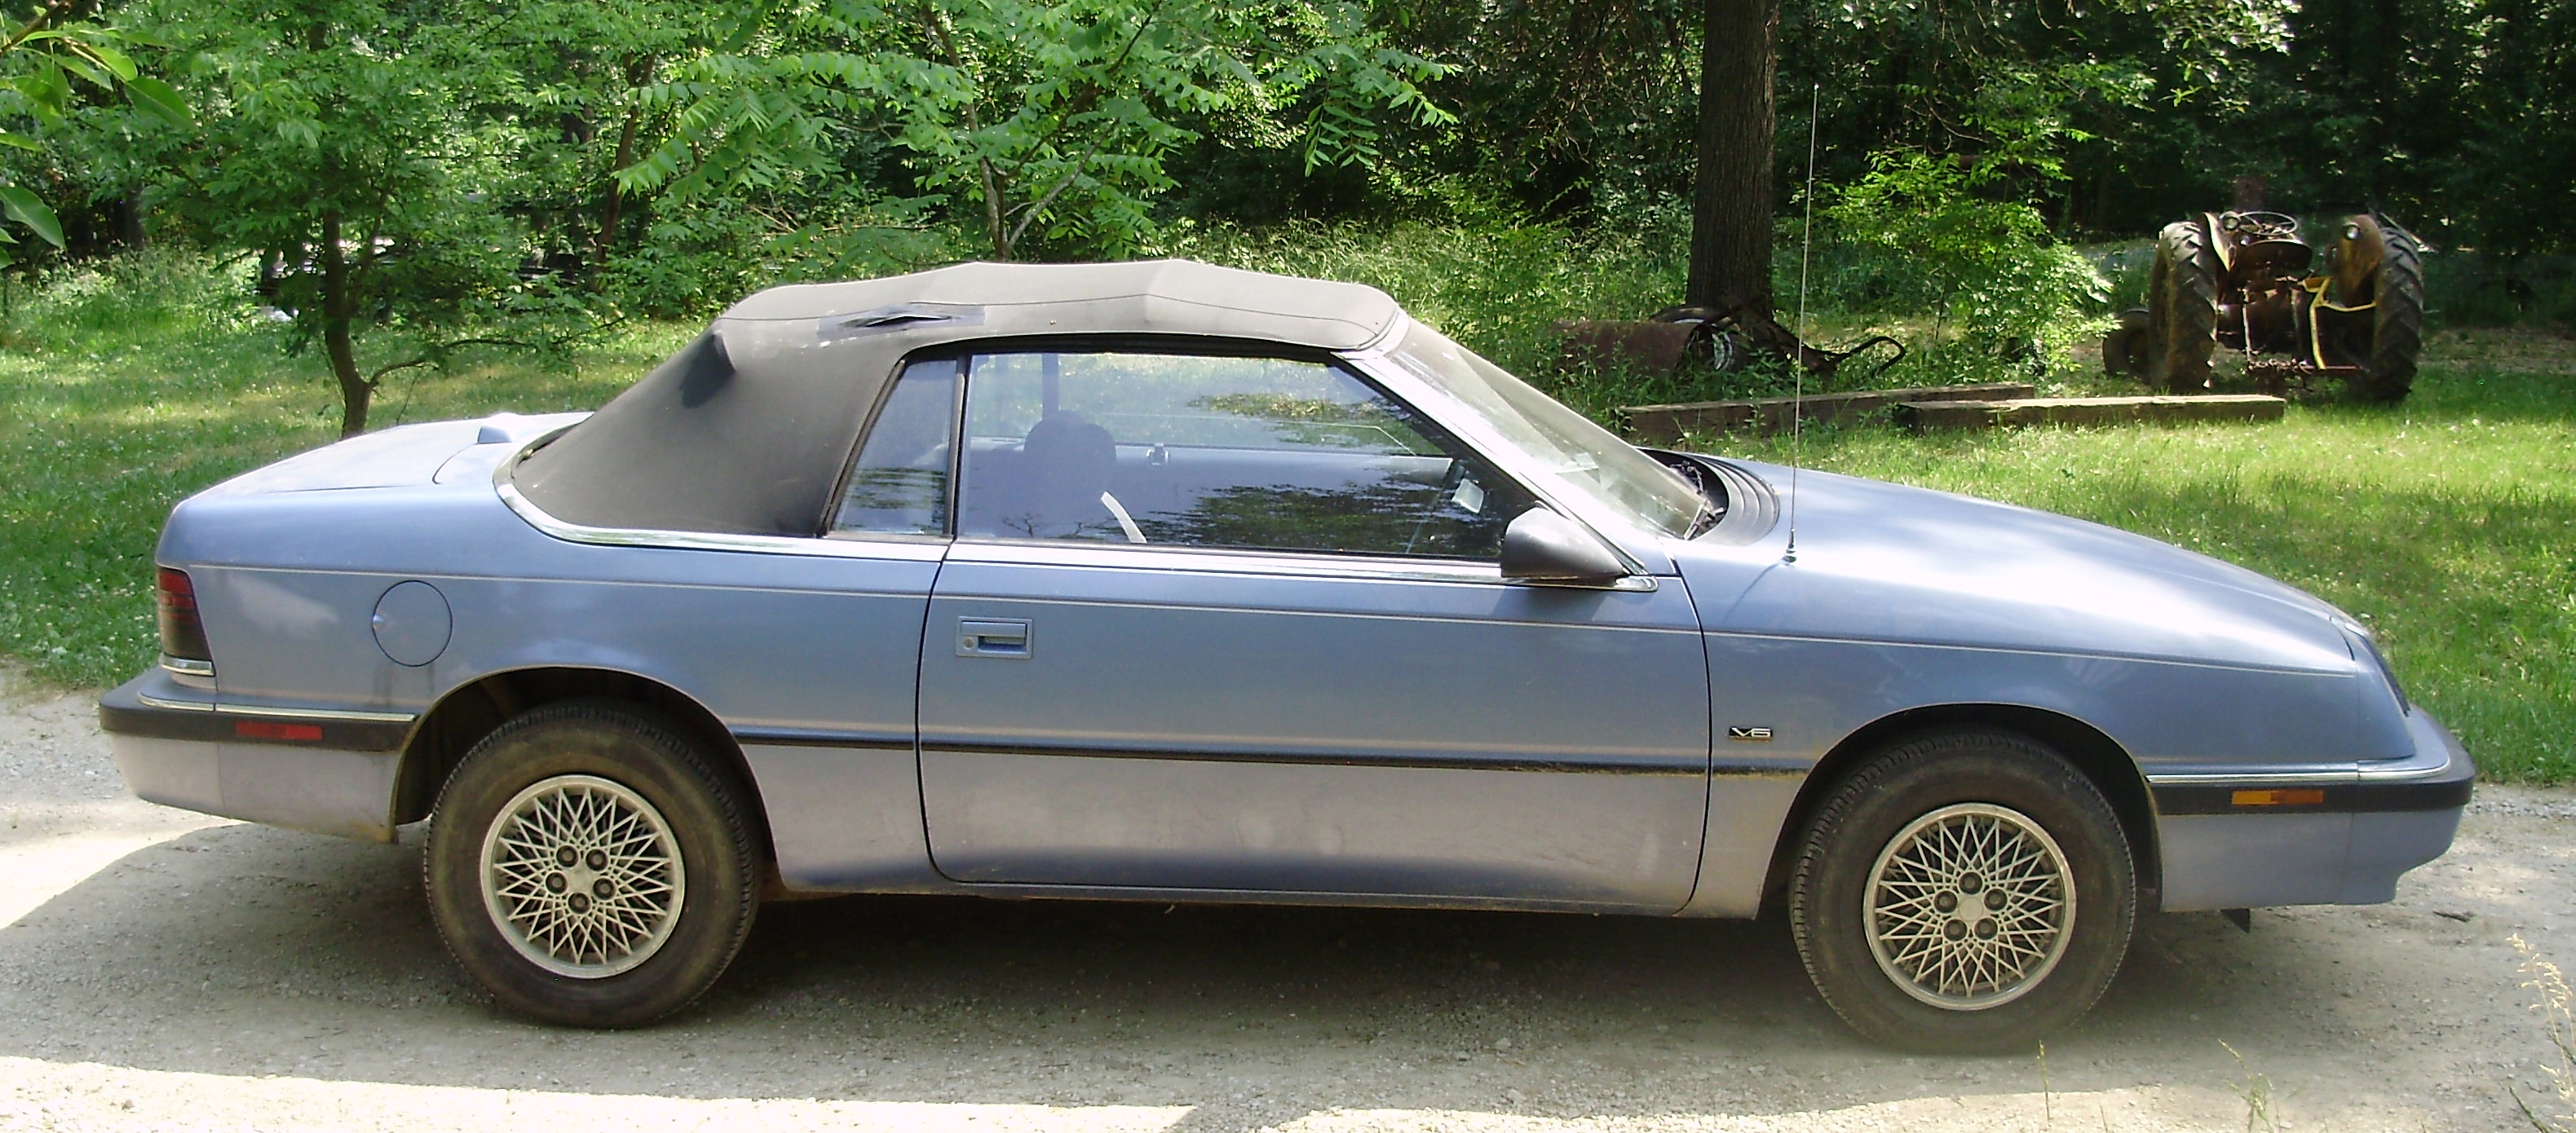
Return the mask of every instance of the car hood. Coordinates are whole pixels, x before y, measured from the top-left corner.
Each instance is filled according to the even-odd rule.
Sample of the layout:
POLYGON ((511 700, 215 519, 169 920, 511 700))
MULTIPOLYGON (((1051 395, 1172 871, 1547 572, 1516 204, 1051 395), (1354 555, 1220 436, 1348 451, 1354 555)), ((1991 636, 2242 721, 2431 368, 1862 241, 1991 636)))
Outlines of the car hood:
POLYGON ((1742 596, 1722 610, 1703 609, 1711 630, 2154 658, 2199 663, 2352 673, 2359 664, 2341 626, 2351 620, 2315 597, 2262 575, 2172 545, 2085 521, 1970 497, 1809 470, 1797 476, 1795 561, 1782 561, 1790 478, 1788 468, 1742 463, 1783 494, 1781 532, 1750 547, 1726 548, 1683 544, 1675 552, 1695 592, 1737 590, 1742 596), (1759 568, 1746 587, 1713 586, 1729 559, 1737 570, 1759 568))

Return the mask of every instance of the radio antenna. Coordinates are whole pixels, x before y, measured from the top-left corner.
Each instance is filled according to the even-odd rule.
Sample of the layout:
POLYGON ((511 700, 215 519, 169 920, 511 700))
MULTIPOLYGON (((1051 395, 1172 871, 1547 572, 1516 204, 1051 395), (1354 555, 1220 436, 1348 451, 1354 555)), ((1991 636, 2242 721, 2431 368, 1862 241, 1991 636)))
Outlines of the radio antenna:
POLYGON ((1798 480, 1802 457, 1804 357, 1808 335, 1807 306, 1812 240, 1812 220, 1821 82, 1811 85, 1810 140, 1806 176, 1798 302, 1796 351, 1793 357, 1793 371, 1791 492, 1788 504, 1788 538, 1782 561, 1793 564, 1797 557, 1797 530, 1798 480))

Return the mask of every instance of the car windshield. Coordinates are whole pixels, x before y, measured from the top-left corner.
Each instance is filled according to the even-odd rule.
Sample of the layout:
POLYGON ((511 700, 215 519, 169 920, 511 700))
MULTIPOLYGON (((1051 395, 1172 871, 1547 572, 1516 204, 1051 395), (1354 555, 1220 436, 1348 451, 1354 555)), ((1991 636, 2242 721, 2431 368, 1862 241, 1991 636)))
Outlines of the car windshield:
POLYGON ((1709 503, 1679 475, 1596 424, 1462 346, 1417 321, 1391 355, 1400 365, 1471 407, 1494 426, 1504 439, 1595 501, 1637 517, 1650 528, 1677 537, 1688 537, 1709 503))

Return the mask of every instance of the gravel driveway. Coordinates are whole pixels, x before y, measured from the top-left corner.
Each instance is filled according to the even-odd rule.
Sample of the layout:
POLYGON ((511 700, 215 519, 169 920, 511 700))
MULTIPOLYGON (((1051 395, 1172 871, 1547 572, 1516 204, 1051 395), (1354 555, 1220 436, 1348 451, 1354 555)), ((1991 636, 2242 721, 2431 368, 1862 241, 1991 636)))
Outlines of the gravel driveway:
POLYGON ((2248 1088, 2301 1130, 2525 1129, 2507 1087, 2545 1088, 2546 1045, 2509 941, 2517 933, 2563 963, 2576 960, 2576 792, 2483 787, 2451 856, 2406 878, 2393 906, 2257 911, 2251 936, 2210 915, 2149 916, 2120 979, 2087 1023, 2034 1058, 1909 1058, 1860 1045, 1810 992, 1780 924, 1467 913, 861 898, 772 905, 727 979, 700 1005, 642 1033, 586 1033, 533 1026, 493 1011, 445 957, 418 897, 418 838, 385 847, 223 822, 140 803, 122 791, 88 698, 18 691, 0 700, 0 1128, 658 1130, 732 1127, 1087 1130, 2246 1129, 2248 1088))

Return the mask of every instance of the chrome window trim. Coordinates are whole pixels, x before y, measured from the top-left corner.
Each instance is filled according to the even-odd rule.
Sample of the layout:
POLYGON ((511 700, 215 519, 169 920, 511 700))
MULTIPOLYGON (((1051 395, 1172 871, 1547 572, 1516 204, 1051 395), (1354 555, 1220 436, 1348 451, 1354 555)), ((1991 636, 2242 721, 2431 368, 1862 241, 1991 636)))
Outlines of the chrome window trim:
MULTIPOLYGON (((1319 552, 1290 552, 1153 544, 1135 545, 1081 541, 961 537, 949 548, 948 561, 956 563, 1176 571, 1344 580, 1430 582, 1515 586, 1539 585, 1502 578, 1498 563, 1395 558, 1319 552)), ((1650 592, 1659 588, 1654 576, 1638 574, 1595 589, 1650 592)))
POLYGON ((545 437, 531 440, 496 466, 493 477, 495 491, 509 508, 532 527, 550 537, 569 542, 597 545, 783 554, 837 558, 937 562, 946 554, 947 537, 906 534, 874 536, 866 533, 840 532, 831 536, 799 537, 598 527, 575 523, 552 516, 519 492, 510 479, 517 465, 545 437))
POLYGON ((146 707, 167 710, 218 713, 243 716, 337 721, 359 723, 408 724, 419 718, 419 713, 288 707, 217 701, 179 700, 138 693, 137 700, 146 707))

